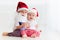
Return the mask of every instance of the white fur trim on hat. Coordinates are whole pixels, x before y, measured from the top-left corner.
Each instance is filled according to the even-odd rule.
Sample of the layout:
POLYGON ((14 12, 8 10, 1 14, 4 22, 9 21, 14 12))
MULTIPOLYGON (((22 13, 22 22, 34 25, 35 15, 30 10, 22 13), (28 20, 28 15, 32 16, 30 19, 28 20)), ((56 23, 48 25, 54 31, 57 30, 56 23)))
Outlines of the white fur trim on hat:
POLYGON ((28 11, 29 12, 27 13, 32 12, 36 14, 37 14, 37 11, 33 9, 32 9, 28 11))
POLYGON ((18 11, 23 10, 29 10, 26 8, 19 8, 18 11))

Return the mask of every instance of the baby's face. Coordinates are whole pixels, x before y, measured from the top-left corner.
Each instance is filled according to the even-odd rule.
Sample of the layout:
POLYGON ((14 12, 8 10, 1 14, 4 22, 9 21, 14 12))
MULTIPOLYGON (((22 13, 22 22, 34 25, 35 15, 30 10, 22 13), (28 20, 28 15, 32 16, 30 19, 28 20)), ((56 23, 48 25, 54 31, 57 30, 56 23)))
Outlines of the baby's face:
POLYGON ((35 13, 30 12, 30 13, 27 14, 27 19, 32 21, 33 20, 34 20, 36 16, 35 13))
POLYGON ((22 14, 20 15, 27 15, 27 12, 29 11, 25 10, 21 10, 18 12, 22 14))

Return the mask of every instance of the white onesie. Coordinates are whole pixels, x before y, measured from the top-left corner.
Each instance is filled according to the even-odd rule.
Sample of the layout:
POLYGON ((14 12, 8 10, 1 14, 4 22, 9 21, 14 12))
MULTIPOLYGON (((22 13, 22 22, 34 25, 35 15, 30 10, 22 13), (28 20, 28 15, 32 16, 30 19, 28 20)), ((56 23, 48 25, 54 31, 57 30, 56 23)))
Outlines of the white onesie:
POLYGON ((35 25, 37 24, 36 20, 30 21, 28 19, 27 23, 28 22, 30 26, 30 30, 31 29, 37 30, 36 29, 35 25))

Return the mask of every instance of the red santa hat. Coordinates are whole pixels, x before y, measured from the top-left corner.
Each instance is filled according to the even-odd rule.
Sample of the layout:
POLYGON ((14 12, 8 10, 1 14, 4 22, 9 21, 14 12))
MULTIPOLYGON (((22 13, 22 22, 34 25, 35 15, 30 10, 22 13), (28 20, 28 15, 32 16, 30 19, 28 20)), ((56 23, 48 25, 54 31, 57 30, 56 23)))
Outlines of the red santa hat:
POLYGON ((24 10, 28 10, 28 6, 23 2, 18 2, 17 9, 16 11, 18 12, 18 11, 22 10, 26 9, 24 10))
POLYGON ((34 11, 35 9, 36 16, 38 17, 39 16, 38 12, 36 8, 32 8, 34 11))
POLYGON ((31 12, 35 13, 37 17, 39 16, 38 11, 37 12, 36 8, 32 8, 32 9, 28 11, 31 12))

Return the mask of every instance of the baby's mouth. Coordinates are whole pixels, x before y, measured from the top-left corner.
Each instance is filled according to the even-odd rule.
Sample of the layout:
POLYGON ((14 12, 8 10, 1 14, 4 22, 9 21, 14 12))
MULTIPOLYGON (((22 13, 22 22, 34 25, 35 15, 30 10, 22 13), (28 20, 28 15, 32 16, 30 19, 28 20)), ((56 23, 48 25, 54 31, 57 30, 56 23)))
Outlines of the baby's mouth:
POLYGON ((24 16, 23 14, 22 16, 24 16))
POLYGON ((34 18, 29 18, 32 19, 34 18))

